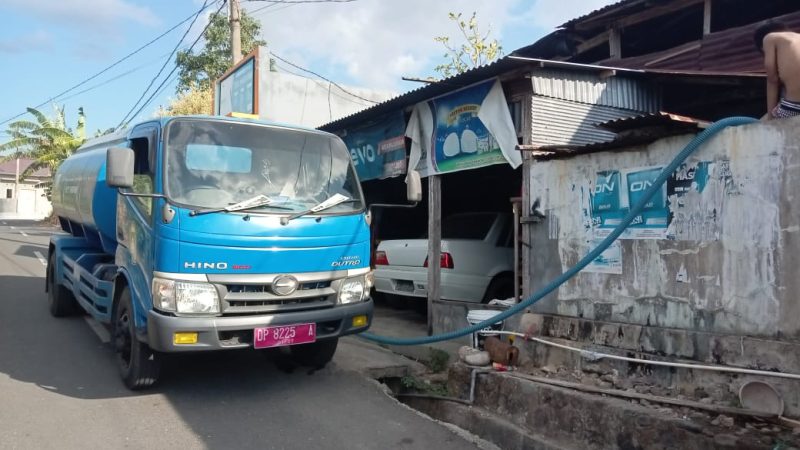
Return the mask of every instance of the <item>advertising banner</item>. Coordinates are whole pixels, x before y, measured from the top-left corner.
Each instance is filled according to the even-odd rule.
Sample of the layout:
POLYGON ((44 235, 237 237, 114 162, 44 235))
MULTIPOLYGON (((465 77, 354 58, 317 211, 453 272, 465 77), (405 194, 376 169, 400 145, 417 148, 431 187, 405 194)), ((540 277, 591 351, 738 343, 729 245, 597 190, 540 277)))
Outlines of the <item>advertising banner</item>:
POLYGON ((406 129, 406 135, 412 139, 411 164, 424 176, 477 168, 507 162, 516 168, 521 164, 521 157, 516 150, 517 138, 500 81, 491 79, 417 105, 406 129))
POLYGON ((405 124, 402 112, 386 115, 370 124, 354 129, 348 129, 343 139, 350 153, 360 181, 393 177, 406 173, 406 163, 405 140, 404 136, 405 124))
MULTIPOLYGON (((608 235, 630 211, 630 207, 641 199, 647 189, 651 187, 662 170, 661 166, 601 171, 597 172, 596 182, 592 191, 591 200, 590 216, 586 222, 594 238, 602 238, 608 235)), ((710 162, 701 162, 694 164, 684 164, 678 169, 646 204, 644 208, 619 239, 671 239, 669 226, 673 219, 673 208, 680 208, 682 204, 682 197, 692 191, 703 192, 709 177, 710 162)))

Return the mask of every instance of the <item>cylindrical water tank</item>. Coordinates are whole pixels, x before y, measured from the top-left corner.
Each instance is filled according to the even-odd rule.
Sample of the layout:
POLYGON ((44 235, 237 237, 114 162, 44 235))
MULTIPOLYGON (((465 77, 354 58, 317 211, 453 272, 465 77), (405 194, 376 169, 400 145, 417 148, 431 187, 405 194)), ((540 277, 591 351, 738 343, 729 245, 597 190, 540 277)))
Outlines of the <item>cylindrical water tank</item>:
POLYGON ((106 185, 106 149, 124 142, 124 137, 115 139, 104 139, 100 142, 83 147, 63 162, 56 172, 53 183, 52 199, 54 214, 59 217, 64 230, 76 236, 83 236, 91 243, 98 246, 107 253, 113 253, 116 248, 116 212, 117 190, 106 185))

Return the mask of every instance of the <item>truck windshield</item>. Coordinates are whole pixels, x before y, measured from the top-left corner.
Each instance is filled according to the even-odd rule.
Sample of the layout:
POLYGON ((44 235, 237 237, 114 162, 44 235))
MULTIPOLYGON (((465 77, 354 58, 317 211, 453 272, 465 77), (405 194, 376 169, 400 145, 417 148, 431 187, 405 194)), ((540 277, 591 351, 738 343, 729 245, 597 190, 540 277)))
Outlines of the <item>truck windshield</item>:
POLYGON ((270 203, 252 209, 260 212, 280 214, 305 211, 336 194, 346 196, 349 200, 325 210, 324 214, 350 213, 363 208, 361 191, 346 148, 339 139, 322 133, 253 124, 236 123, 225 121, 177 119, 168 126, 166 140, 166 194, 174 202, 198 208, 221 208, 262 195, 270 198, 270 203))

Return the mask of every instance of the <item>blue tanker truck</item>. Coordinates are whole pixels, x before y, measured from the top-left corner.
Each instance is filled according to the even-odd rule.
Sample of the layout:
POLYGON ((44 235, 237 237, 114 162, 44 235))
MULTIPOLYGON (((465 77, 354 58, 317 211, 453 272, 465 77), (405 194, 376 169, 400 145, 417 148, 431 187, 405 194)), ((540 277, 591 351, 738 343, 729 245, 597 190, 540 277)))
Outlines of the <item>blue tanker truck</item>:
MULTIPOLYGON (((313 130, 224 117, 187 116, 157 119, 87 143, 61 165, 54 178, 53 205, 64 233, 50 239, 46 283, 50 313, 57 317, 85 311, 100 322, 109 325, 120 374, 129 389, 149 388, 158 378, 162 359, 169 353, 250 348, 261 349, 284 347, 298 363, 321 367, 333 357, 340 336, 361 332, 369 328, 372 317, 369 218, 361 188, 344 143, 335 135, 313 130)), ((408 198, 419 200, 419 178, 413 176, 408 198)))

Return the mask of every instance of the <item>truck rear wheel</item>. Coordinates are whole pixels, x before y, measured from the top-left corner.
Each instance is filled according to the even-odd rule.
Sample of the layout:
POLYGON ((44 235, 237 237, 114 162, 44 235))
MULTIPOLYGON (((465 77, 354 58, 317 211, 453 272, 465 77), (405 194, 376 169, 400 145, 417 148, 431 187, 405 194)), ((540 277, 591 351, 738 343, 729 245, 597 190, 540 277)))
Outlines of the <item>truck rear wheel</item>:
POLYGON ((290 352, 293 360, 298 364, 319 369, 323 368, 334 356, 338 343, 338 338, 331 338, 312 343, 299 345, 290 347, 290 352))
POLYGON ((126 386, 133 391, 150 387, 157 381, 160 371, 160 359, 158 354, 136 338, 135 326, 130 292, 128 287, 124 287, 120 294, 113 318, 113 341, 119 372, 126 386))
POLYGON ((61 284, 57 284, 55 274, 55 253, 53 250, 49 256, 46 276, 47 280, 47 293, 49 310, 52 316, 57 317, 63 317, 75 314, 81 309, 72 293, 61 284))

